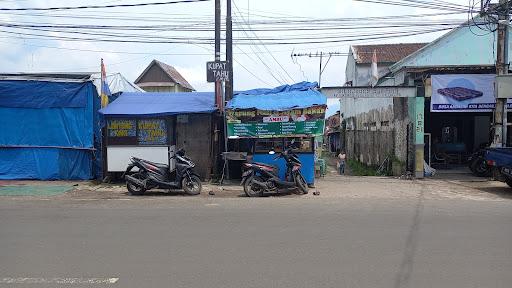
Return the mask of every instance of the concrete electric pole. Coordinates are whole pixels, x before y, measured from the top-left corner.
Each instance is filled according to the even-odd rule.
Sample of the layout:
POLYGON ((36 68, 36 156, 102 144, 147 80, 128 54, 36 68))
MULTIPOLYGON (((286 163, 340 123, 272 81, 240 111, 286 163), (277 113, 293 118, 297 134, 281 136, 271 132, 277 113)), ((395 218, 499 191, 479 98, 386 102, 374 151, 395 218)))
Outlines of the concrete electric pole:
MULTIPOLYGON (((498 14, 497 46, 496 71, 496 75, 503 75, 508 74, 508 28, 510 20, 509 11, 509 7, 510 3, 509 0, 500 0, 496 10, 498 14)), ((496 98, 496 103, 494 115, 494 124, 495 132, 492 146, 497 147, 505 147, 507 143, 507 98, 496 98)))

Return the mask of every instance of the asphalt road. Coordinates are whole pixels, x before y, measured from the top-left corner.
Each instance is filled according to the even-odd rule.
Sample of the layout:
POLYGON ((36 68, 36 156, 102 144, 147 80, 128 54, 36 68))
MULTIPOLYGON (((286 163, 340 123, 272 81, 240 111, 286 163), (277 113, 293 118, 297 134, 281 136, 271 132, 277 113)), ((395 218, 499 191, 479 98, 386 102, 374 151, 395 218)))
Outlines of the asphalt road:
POLYGON ((294 197, 250 199, 240 198, 160 197, 153 199, 115 200, 27 200, 0 199, 0 287, 206 287, 210 288, 271 287, 452 287, 512 287, 512 201, 482 201, 451 199, 426 199, 421 191, 408 199, 334 198, 298 198, 294 197))

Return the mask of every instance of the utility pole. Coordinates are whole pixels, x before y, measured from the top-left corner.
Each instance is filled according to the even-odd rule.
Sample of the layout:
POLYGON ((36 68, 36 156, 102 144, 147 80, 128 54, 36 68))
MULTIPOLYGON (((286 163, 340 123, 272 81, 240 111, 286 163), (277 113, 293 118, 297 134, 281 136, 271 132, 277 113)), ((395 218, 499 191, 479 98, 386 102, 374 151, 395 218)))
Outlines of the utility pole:
MULTIPOLYGON (((219 115, 214 115, 216 116, 212 116, 214 120, 213 123, 214 142, 212 147, 213 171, 214 175, 218 175, 219 162, 218 162, 221 149, 221 132, 220 119, 219 115)), ((221 9, 220 0, 215 0, 215 37, 214 49, 215 57, 215 62, 220 61, 220 56, 221 16, 221 9)), ((223 111, 222 94, 222 87, 220 81, 215 81, 215 103, 217 107, 220 111, 223 111)))
MULTIPOLYGON (((215 61, 220 61, 221 56, 220 52, 221 24, 221 7, 220 0, 215 0, 215 43, 214 47, 215 51, 215 61)), ((222 91, 221 82, 216 80, 215 85, 215 93, 216 105, 217 103, 219 109, 223 110, 222 95, 222 91)))
POLYGON ((233 62, 232 39, 232 27, 231 4, 231 0, 227 0, 226 9, 226 59, 228 67, 229 75, 229 80, 225 84, 225 100, 228 101, 232 99, 233 95, 233 62))
MULTIPOLYGON (((510 19, 509 12, 509 0, 499 0, 499 3, 497 7, 498 18, 497 43, 496 74, 499 75, 503 75, 508 74, 508 27, 510 19)), ((494 115, 494 137, 492 145, 494 147, 505 147, 507 140, 507 98, 496 98, 496 103, 494 115)))

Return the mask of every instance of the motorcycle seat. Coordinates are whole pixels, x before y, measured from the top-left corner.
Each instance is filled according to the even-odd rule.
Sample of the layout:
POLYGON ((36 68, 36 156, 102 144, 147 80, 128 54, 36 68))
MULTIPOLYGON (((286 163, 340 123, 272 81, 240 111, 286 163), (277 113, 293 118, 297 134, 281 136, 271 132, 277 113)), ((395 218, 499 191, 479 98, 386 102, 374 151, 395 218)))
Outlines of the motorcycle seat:
POLYGON ((166 164, 153 162, 146 160, 143 161, 145 162, 152 165, 157 167, 160 168, 167 169, 169 166, 166 164))
POLYGON ((262 166, 277 170, 279 168, 275 165, 271 165, 266 163, 257 162, 253 162, 250 164, 259 165, 257 166, 262 166))

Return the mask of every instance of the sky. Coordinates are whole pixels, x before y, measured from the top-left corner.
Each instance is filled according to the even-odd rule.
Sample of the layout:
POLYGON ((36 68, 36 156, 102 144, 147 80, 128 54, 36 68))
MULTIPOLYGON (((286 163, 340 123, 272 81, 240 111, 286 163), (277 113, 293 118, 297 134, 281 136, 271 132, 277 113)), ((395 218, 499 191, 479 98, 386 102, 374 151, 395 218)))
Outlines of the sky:
MULTIPOLYGON (((20 31, 26 34, 35 33, 30 30, 14 30, 10 28, 0 28, 0 72, 97 72, 100 68, 100 58, 104 59, 107 73, 120 72, 132 82, 154 58, 175 67, 197 91, 213 91, 213 85, 206 82, 206 62, 214 60, 213 47, 209 45, 124 43, 70 41, 54 38, 36 39, 32 36, 14 33, 20 31)), ((348 52, 351 44, 429 42, 447 32, 437 32, 428 34, 380 40, 319 44, 249 46, 234 44, 234 90, 240 90, 278 86, 284 82, 288 84, 303 81, 319 81, 319 58, 291 57, 291 53, 348 52)), ((213 23, 214 1, 205 2, 129 8, 92 9, 54 12, 0 11, 0 23, 10 23, 102 25, 144 25, 174 23, 213 23), (103 19, 88 19, 89 15, 103 19)), ((261 20, 292 19, 309 19, 314 26, 316 19, 356 17, 369 17, 432 13, 436 10, 392 6, 348 0, 233 0, 234 19, 240 25, 247 28, 261 20)), ((0 8, 41 7, 55 7, 68 6, 142 3, 142 0, 87 1, 71 0, 0 0, 0 8)), ((330 59, 322 75, 321 86, 341 86, 344 82, 346 56, 337 56, 330 59)), ((147 33, 146 37, 165 35, 178 35, 192 39, 205 36, 213 37, 213 33, 164 31, 147 33)), ((256 32, 257 37, 287 37, 295 32, 256 32)), ((53 31, 37 31, 36 33, 54 37, 63 36, 74 36, 53 31)), ((330 100, 328 114, 334 113, 337 109, 335 100, 330 100)), ((467 19, 467 14, 449 16, 463 22, 467 19)), ((248 32, 234 31, 233 37, 246 37, 248 32)), ((449 2, 468 5, 468 0, 449 0, 449 2)), ((442 19, 447 16, 433 16, 432 19, 442 19)), ((225 1, 221 1, 225 18, 225 1)))

